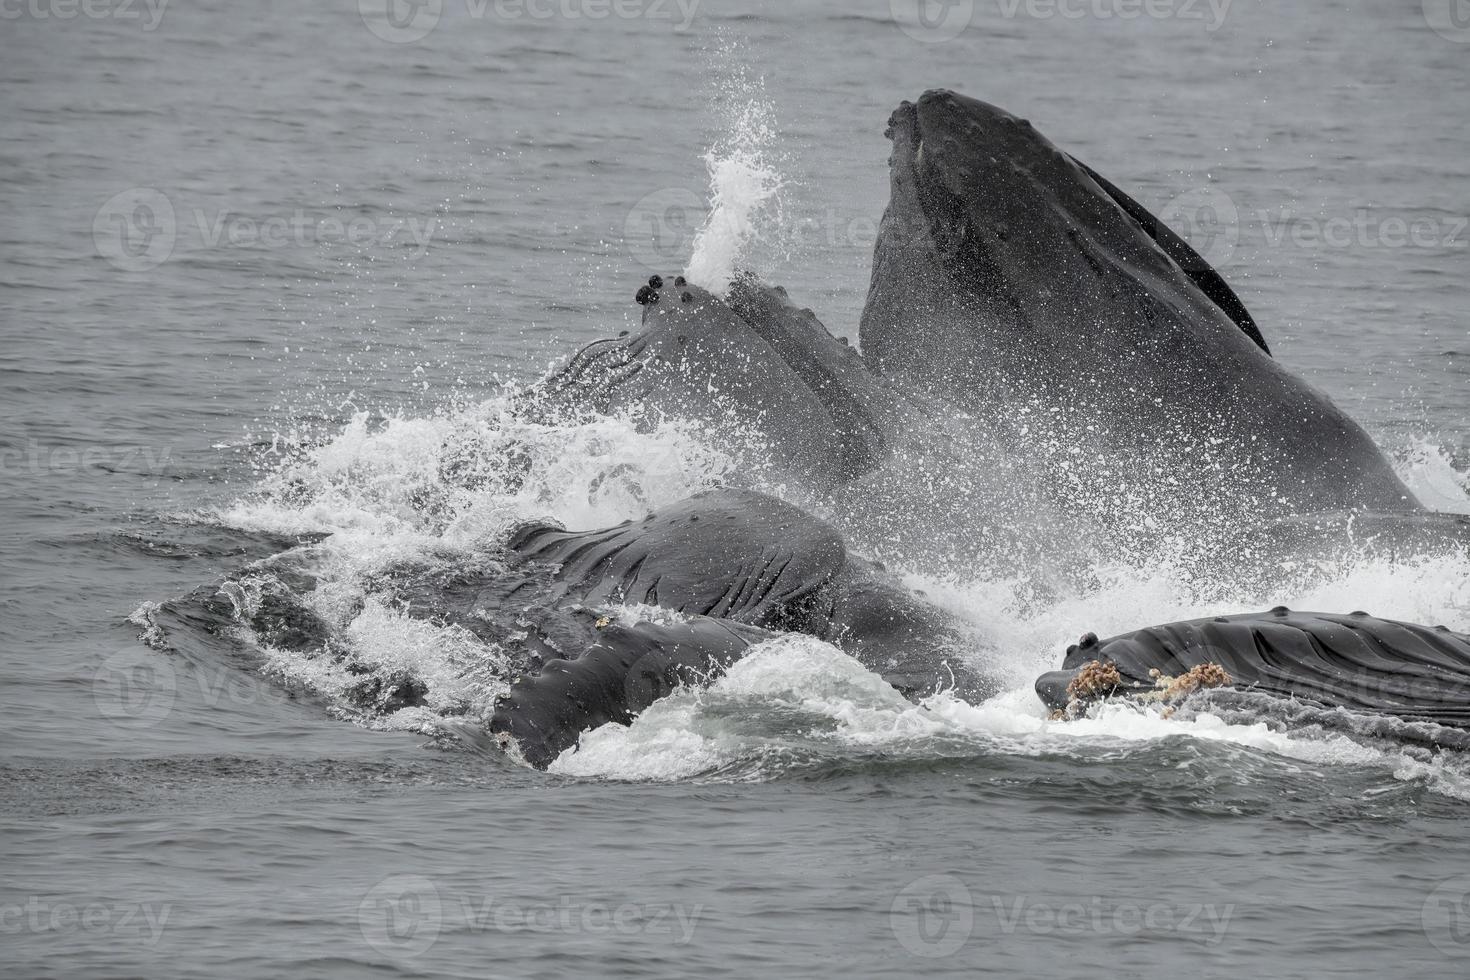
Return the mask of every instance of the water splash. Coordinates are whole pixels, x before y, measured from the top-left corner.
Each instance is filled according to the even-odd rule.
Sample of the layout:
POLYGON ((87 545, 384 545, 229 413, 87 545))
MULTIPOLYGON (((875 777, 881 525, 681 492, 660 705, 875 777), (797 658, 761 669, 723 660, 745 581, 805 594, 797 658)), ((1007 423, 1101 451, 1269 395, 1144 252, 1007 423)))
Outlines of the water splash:
MULTIPOLYGON (((1064 591, 1040 587, 1019 570, 962 581, 909 570, 905 582, 974 626, 972 657, 1005 681, 1006 693, 978 707, 941 695, 916 706, 837 649, 805 636, 786 637, 766 645, 706 691, 683 691, 651 708, 630 728, 611 726, 593 733, 555 765, 563 774, 621 779, 768 778, 857 757, 924 760, 994 756, 1070 755, 1085 759, 1123 743, 1142 753, 1177 737, 1237 746, 1259 757, 1355 768, 1385 781, 1413 781, 1450 796, 1470 794, 1470 776, 1403 748, 1339 733, 1310 732, 1203 711, 1166 718, 1160 711, 1110 705, 1069 726, 1051 722, 1030 687, 1037 675, 1058 665, 1062 652, 1084 629, 1108 636, 1149 624, 1286 605, 1328 611, 1364 608, 1384 617, 1470 629, 1470 558, 1442 557, 1403 561, 1361 556, 1276 577, 1265 592, 1248 594, 1196 579, 1188 566, 1162 560, 1094 568, 1088 581, 1064 591)), ((305 600, 312 614, 331 626, 336 650, 285 649, 257 636, 268 672, 321 693, 345 717, 372 726, 431 732, 482 722, 515 665, 500 664, 504 650, 453 625, 412 617, 379 585, 383 572, 398 563, 480 569, 510 525, 549 518, 576 528, 602 527, 643 516, 704 489, 737 480, 783 495, 708 445, 711 434, 669 421, 654 425, 621 418, 530 420, 498 400, 443 408, 421 418, 356 416, 329 440, 298 448, 253 495, 207 519, 230 526, 278 533, 329 532, 298 568, 316 584, 305 600), (398 708, 404 691, 419 693, 413 705, 398 708)), ((1451 503, 1462 478, 1442 449, 1427 441, 1398 466, 1417 492, 1439 485, 1451 503)), ((628 622, 671 615, 658 609, 628 608, 618 617, 628 622)), ((247 577, 239 583, 243 595, 258 590, 247 577)))
MULTIPOLYGON (((752 244, 762 237, 763 220, 775 213, 775 224, 780 225, 781 193, 787 183, 778 166, 776 150, 778 135, 775 104, 765 96, 763 83, 750 77, 742 68, 726 73, 719 99, 727 104, 725 132, 704 157, 710 183, 710 212, 695 238, 685 276, 694 283, 720 295, 727 293, 752 244)), ((738 56, 727 49, 721 56, 726 62, 738 56)))
POLYGON ((609 725, 585 735, 579 748, 570 749, 553 764, 552 771, 567 776, 638 781, 714 780, 741 781, 768 779, 805 768, 844 767, 867 760, 931 762, 938 759, 1068 757, 1084 763, 1127 764, 1137 758, 1141 776, 1159 747, 1184 739, 1248 749, 1254 758, 1289 773, 1300 763, 1370 773, 1381 784, 1417 783, 1442 796, 1470 800, 1470 769, 1460 757, 1337 731, 1292 728, 1253 718, 1241 721, 1205 708, 1169 714, 1160 705, 1100 704, 1078 721, 1052 721, 1029 688, 1015 688, 976 706, 942 693, 915 705, 838 650, 809 637, 786 637, 764 645, 707 690, 683 690, 654 705, 627 727, 609 725))
POLYGON ((1423 436, 1414 438, 1408 448, 1395 459, 1395 468, 1401 478, 1427 508, 1438 511, 1470 514, 1470 468, 1458 469, 1451 454, 1439 443, 1423 436))

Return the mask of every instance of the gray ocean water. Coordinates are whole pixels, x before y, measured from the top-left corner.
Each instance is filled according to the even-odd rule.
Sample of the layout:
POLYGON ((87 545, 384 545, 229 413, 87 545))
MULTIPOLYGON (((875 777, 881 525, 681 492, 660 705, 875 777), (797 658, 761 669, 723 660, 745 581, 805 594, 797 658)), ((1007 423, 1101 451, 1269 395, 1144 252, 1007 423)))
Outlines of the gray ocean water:
MULTIPOLYGON (((1010 108, 1181 228, 1237 287, 1280 356, 1371 428, 1420 495, 1438 507, 1470 509, 1470 22, 1452 1, 1165 3, 1000 1, 933 5, 923 22, 905 2, 429 2, 391 19, 355 4, 20 0, 0 4, 0 706, 0 972, 9 977, 928 975, 1465 976, 1470 969, 1470 766, 1443 756, 1208 717, 1182 722, 1119 715, 1072 735, 1049 734, 1022 681, 1083 629, 1129 628, 1198 611, 1187 583, 1136 572, 1042 610, 1025 604, 1015 583, 948 583, 949 601, 993 625, 996 652, 1015 662, 1016 690, 989 708, 921 718, 818 648, 610 735, 547 776, 432 735, 434 717, 368 727, 336 710, 334 678, 205 628, 159 638, 152 606, 225 584, 249 599, 248 563, 322 534, 359 642, 386 664, 436 678, 449 716, 488 696, 465 681, 455 637, 416 629, 375 604, 359 573, 382 555, 456 546, 513 518, 551 514, 572 524, 621 519, 719 478, 719 466, 685 438, 606 430, 516 435, 545 459, 542 495, 476 500, 459 526, 430 534, 404 519, 401 497, 435 465, 425 448, 450 430, 500 439, 494 398, 583 342, 635 326, 637 281, 688 261, 717 163, 752 147, 780 190, 755 216, 740 256, 854 340, 887 186, 885 120, 899 100, 947 86, 1010 108), (278 493, 287 466, 326 488, 305 505, 278 493)), ((1470 565, 1332 568, 1272 599, 1470 627, 1470 565)))

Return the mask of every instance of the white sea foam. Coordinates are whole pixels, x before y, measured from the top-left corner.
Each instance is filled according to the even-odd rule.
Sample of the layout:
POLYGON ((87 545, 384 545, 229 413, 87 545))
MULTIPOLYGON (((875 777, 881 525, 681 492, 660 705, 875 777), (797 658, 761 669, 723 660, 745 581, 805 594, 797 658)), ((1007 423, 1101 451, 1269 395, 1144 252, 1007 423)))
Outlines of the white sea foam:
MULTIPOLYGON (((843 653, 812 638, 790 637, 771 642, 704 691, 684 691, 655 705, 628 728, 612 725, 590 734, 554 765, 563 774, 622 779, 680 779, 727 770, 760 779, 796 761, 836 753, 919 759, 981 753, 1090 753, 1105 745, 1141 746, 1177 736, 1224 743, 1316 765, 1372 767, 1389 779, 1421 780, 1441 793, 1467 793, 1466 781, 1443 762, 1344 735, 1284 732, 1264 723, 1236 724, 1208 712, 1167 718, 1158 710, 1110 704, 1071 724, 1050 721, 1030 686, 1084 630, 1107 636, 1155 623, 1286 605, 1324 611, 1365 609, 1377 615, 1470 631, 1470 560, 1442 557, 1410 561, 1348 560, 1279 582, 1272 594, 1220 595, 1168 561, 1097 569, 1088 587, 1061 594, 1040 589, 1022 575, 962 582, 909 572, 906 582, 974 625, 974 658, 1005 680, 1006 693, 975 707, 943 694, 915 706, 843 653)), ((463 564, 493 560, 493 547, 513 524, 550 518, 573 528, 603 527, 632 519, 738 477, 728 457, 679 424, 640 425, 630 419, 581 420, 560 424, 527 421, 497 401, 450 408, 424 418, 354 416, 332 439, 298 452, 252 495, 208 519, 241 528, 279 533, 327 532, 333 536, 310 552, 309 570, 318 584, 306 600, 351 648, 352 660, 265 647, 270 671, 320 692, 357 720, 378 726, 430 731, 443 721, 484 719, 504 685, 500 650, 460 629, 414 618, 374 593, 373 576, 395 562, 463 564), (352 714, 347 695, 365 681, 410 678, 423 689, 423 705, 373 717, 352 714)), ((1427 444, 1399 465, 1418 493, 1437 486, 1448 501, 1461 477, 1444 454, 1427 444)), ((674 616, 662 610, 630 607, 619 615, 626 622, 674 616)))
POLYGON ((771 643, 737 664, 708 690, 684 690, 650 708, 629 727, 607 726, 584 735, 580 747, 567 750, 551 767, 561 775, 640 781, 667 781, 732 774, 744 780, 778 774, 787 759, 822 755, 916 760, 991 755, 1096 757, 1101 749, 1116 758, 1168 739, 1184 738, 1231 745, 1314 766, 1346 766, 1376 769, 1387 780, 1420 781, 1437 793, 1470 800, 1470 778, 1441 758, 1416 749, 1365 743, 1346 734, 1285 732, 1264 722, 1232 723, 1209 711, 1171 717, 1160 707, 1113 703, 1096 706, 1086 717, 1073 721, 1052 721, 1029 687, 1015 688, 976 706, 942 693, 915 705, 838 650, 806 637, 788 637, 771 643))
POLYGON ((909 575, 907 584, 923 588, 932 600, 974 623, 985 647, 973 655, 1008 680, 1006 693, 976 706, 941 693, 916 706, 840 651, 807 637, 786 637, 739 663, 708 691, 685 691, 651 709, 629 729, 611 726, 585 736, 580 749, 567 751, 553 769, 564 774, 634 780, 690 778, 781 753, 791 743, 791 731, 769 733, 730 726, 728 719, 762 715, 778 704, 796 711, 802 720, 801 741, 811 750, 858 751, 901 757, 950 756, 956 752, 1024 754, 1085 752, 1113 742, 1136 746, 1178 736, 1232 744, 1283 758, 1321 765, 1370 766, 1397 780, 1421 780, 1438 792, 1470 799, 1470 778, 1412 750, 1367 743, 1344 734, 1283 732, 1263 722, 1238 725, 1208 712, 1167 718, 1160 707, 1104 704, 1079 721, 1053 722, 1031 688, 1036 676, 1059 666, 1064 648, 1086 630, 1112 636, 1148 624, 1260 609, 1279 602, 1296 608, 1339 612, 1367 608, 1382 616, 1470 631, 1470 563, 1462 558, 1436 558, 1407 563, 1347 562, 1300 587, 1269 599, 1245 595, 1232 603, 1199 596, 1195 583, 1164 566, 1146 572, 1127 568, 1104 570, 1096 589, 1037 603, 1021 579, 959 583, 909 575))
POLYGON ((530 421, 510 411, 502 400, 493 401, 424 418, 392 417, 376 422, 360 412, 333 438, 276 471, 257 493, 209 516, 228 526, 287 534, 322 532, 374 546, 400 539, 464 548, 492 539, 510 526, 528 520, 554 520, 574 529, 601 527, 644 516, 647 512, 718 484, 729 473, 732 463, 720 450, 707 446, 687 424, 671 419, 646 427, 628 418, 600 418, 563 424, 530 421))

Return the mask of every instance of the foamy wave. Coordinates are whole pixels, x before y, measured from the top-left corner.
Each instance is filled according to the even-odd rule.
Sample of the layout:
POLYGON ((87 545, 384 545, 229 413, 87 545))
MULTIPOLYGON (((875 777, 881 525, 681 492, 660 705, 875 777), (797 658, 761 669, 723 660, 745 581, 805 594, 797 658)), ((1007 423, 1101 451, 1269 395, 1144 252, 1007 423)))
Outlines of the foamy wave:
MULTIPOLYGON (((797 767, 852 756, 918 760, 983 755, 1094 754, 1179 737, 1231 744, 1265 755, 1320 765, 1369 767, 1401 780, 1421 780, 1439 792, 1470 795, 1462 773, 1436 759, 1344 734, 1288 732, 1263 720, 1244 722, 1203 711, 1168 718, 1158 709, 1106 704, 1075 723, 1053 722, 1030 688, 1036 676, 1059 665, 1065 647, 1086 630, 1109 636, 1152 624, 1284 605, 1326 611, 1365 609, 1376 615, 1470 631, 1470 558, 1439 557, 1397 562, 1371 557, 1294 570, 1260 593, 1223 592, 1221 583, 1199 581, 1190 563, 1165 558, 1096 569, 1070 592, 1031 581, 1023 573, 968 581, 909 572, 906 583, 973 625, 974 658, 1004 680, 1008 693, 976 706, 940 694, 916 706, 842 652, 810 637, 787 637, 765 644, 706 690, 686 690, 653 706, 630 727, 610 726, 590 733, 552 768, 567 775, 622 779, 770 778, 797 767)), ((531 421, 500 399, 418 418, 355 416, 325 443, 296 450, 250 497, 212 517, 222 524, 275 533, 330 533, 301 560, 315 587, 298 598, 335 632, 332 649, 287 650, 260 643, 269 672, 322 694, 342 715, 375 727, 435 732, 458 719, 475 725, 486 717, 517 666, 504 662, 504 651, 459 627, 414 617, 392 601, 378 577, 401 562, 461 569, 483 568, 511 525, 550 518, 572 528, 598 528, 631 520, 737 477, 732 460, 686 424, 618 418, 531 421)), ((1421 495, 1461 479, 1447 456, 1427 444, 1400 467, 1421 495)), ((678 619, 666 610, 632 606, 617 613, 622 622, 678 619)), ((263 586, 248 577, 233 585, 248 606, 263 586)))
POLYGON ((1363 743, 1345 734, 1285 732, 1264 722, 1233 723, 1207 711, 1173 718, 1159 706, 1112 703, 1095 706, 1084 719, 1052 721, 1029 688, 1014 689, 977 706, 941 693, 916 705, 838 650, 807 637, 790 637, 769 643, 738 664, 708 690, 684 690, 650 708, 629 727, 608 726, 589 733, 555 762, 551 770, 562 775, 636 781, 676 781, 700 777, 754 779, 780 774, 793 761, 829 758, 935 759, 1007 755, 1029 757, 1064 755, 1093 760, 1103 753, 1113 760, 1168 739, 1187 738, 1236 746, 1282 759, 1329 767, 1346 766, 1379 770, 1386 780, 1419 781, 1441 794, 1470 800, 1470 777, 1441 757, 1410 748, 1363 743))
MULTIPOLYGON (((416 618, 393 596, 395 569, 411 568, 470 573, 492 569, 509 527, 548 519, 572 528, 600 528, 631 520, 725 481, 733 464, 679 421, 642 426, 630 418, 594 418, 560 424, 528 420, 497 400, 426 417, 374 419, 357 413, 336 435, 315 448, 299 450, 246 499, 196 520, 271 534, 329 534, 326 540, 285 560, 284 570, 271 561, 222 586, 235 605, 243 639, 261 649, 266 672, 318 693, 340 714, 371 727, 432 732, 443 719, 487 717, 514 672, 500 648, 459 627, 416 618), (267 593, 332 633, 326 646, 284 649, 248 628, 267 593), (309 577, 313 587, 297 593, 275 573, 309 577)), ((647 618, 653 610, 629 611, 647 618)))
POLYGON ((1019 686, 1060 665, 1063 650, 1087 631, 1105 638, 1164 623, 1260 611, 1281 605, 1300 610, 1344 613, 1361 609, 1383 618, 1445 626, 1470 633, 1470 557, 1441 555, 1400 562, 1376 557, 1350 558, 1285 574, 1266 591, 1223 593, 1218 583, 1199 580, 1188 568, 1163 559, 1140 568, 1121 565, 1099 568, 1085 590, 1039 595, 1025 578, 963 582, 911 573, 905 577, 906 585, 923 591, 933 602, 971 624, 986 648, 975 652, 987 668, 1019 686))
POLYGON ((285 533, 323 532, 380 543, 403 538, 465 548, 495 537, 514 524, 530 520, 556 520, 571 528, 603 527, 630 520, 719 483, 733 467, 729 457, 705 444, 686 422, 667 419, 649 427, 626 417, 602 417, 562 424, 526 420, 498 400, 428 418, 388 418, 376 423, 360 412, 333 438, 279 469, 257 493, 214 515, 221 523, 243 529, 285 533))
POLYGON ((337 657, 332 650, 307 654, 264 647, 265 671, 290 684, 299 684, 328 700, 340 711, 369 726, 386 730, 431 731, 437 719, 467 715, 478 717, 505 689, 502 651, 480 642, 465 630, 414 619, 369 597, 347 624, 343 637, 351 653, 337 657), (394 709, 393 699, 401 696, 409 689, 422 704, 394 709), (348 706, 375 702, 382 712, 360 712, 348 706))

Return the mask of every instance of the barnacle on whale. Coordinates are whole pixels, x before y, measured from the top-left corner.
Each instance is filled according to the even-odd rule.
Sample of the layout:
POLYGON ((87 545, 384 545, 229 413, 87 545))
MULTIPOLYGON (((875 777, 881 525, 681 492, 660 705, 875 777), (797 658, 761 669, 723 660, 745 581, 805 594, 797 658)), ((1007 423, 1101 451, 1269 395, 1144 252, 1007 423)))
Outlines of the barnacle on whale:
POLYGON ((1150 675, 1155 679, 1156 693, 1147 696, 1146 699, 1169 702, 1181 699, 1197 691, 1229 686, 1235 682, 1230 674, 1217 663, 1206 663, 1195 667, 1179 677, 1168 677, 1156 669, 1150 671, 1150 675))
MULTIPOLYGON (((1152 691, 1129 690, 1129 686, 1114 662, 1093 660, 1080 667, 1066 688, 1067 706, 1051 714, 1051 720, 1071 720, 1081 717, 1089 703, 1104 700, 1116 694, 1133 694, 1138 702, 1171 705, 1198 691, 1229 686, 1235 682, 1230 674, 1217 663, 1209 663, 1198 665, 1178 677, 1167 676, 1157 669, 1149 671, 1156 685, 1152 691)), ((1173 706, 1165 708, 1164 718, 1172 717, 1174 710, 1173 706)))
POLYGON ((1108 696, 1124 684, 1123 679, 1116 665, 1110 662, 1092 661, 1082 667, 1067 688, 1068 697, 1072 700, 1079 701, 1108 696))

